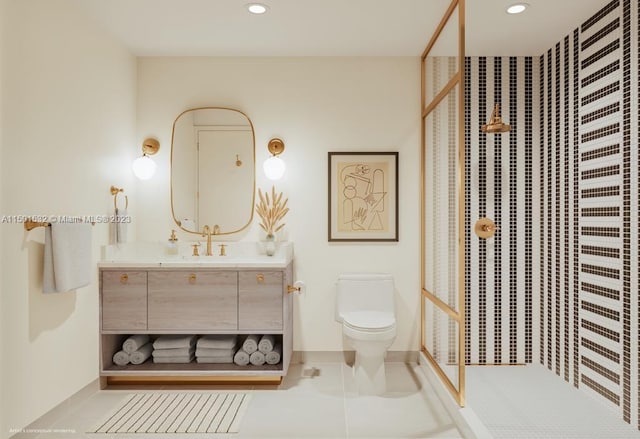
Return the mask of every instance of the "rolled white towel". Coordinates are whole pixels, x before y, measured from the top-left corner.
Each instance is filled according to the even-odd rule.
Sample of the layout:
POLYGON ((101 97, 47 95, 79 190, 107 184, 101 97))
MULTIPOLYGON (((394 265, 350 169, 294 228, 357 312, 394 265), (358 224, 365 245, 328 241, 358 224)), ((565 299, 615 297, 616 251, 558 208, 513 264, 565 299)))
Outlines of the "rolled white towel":
POLYGON ((259 366, 263 365, 266 361, 265 356, 262 352, 258 351, 254 351, 250 356, 250 362, 252 365, 259 366))
POLYGON ((225 349, 231 349, 235 347, 237 343, 237 335, 203 335, 198 338, 197 345, 198 348, 225 349))
POLYGON ((188 347, 186 348, 159 349, 154 349, 152 354, 154 358, 160 358, 181 357, 190 356, 194 354, 196 348, 192 347, 188 347))
POLYGON ((127 353, 121 350, 121 351, 116 352, 113 357, 113 363, 119 366, 123 366, 127 365, 130 361, 130 355, 127 353))
POLYGON ((131 354, 136 351, 149 342, 149 336, 145 334, 137 334, 129 337, 124 342, 122 347, 124 352, 131 354))
POLYGON ((262 336, 258 344, 258 350, 264 354, 266 354, 274 349, 275 343, 275 336, 270 334, 267 334, 262 336))
POLYGON ((206 348, 202 348, 198 347, 196 350, 196 357, 233 357, 234 353, 235 353, 235 349, 224 349, 206 348))
POLYGON ((249 364, 250 360, 250 355, 242 349, 239 349, 235 354, 233 358, 234 363, 240 366, 245 366, 249 364))
POLYGON ((154 363, 175 364, 185 364, 190 363, 193 361, 194 357, 192 354, 191 356, 169 357, 162 357, 158 358, 154 357, 153 360, 154 363))
POLYGON ((229 355, 220 357, 196 357, 197 364, 198 363, 215 363, 219 364, 228 363, 233 363, 234 359, 233 355, 229 355))
POLYGON ((267 364, 272 365, 278 364, 280 362, 282 353, 282 346, 281 344, 277 344, 272 351, 265 354, 265 359, 267 364))
POLYGON ((162 335, 155 340, 153 344, 154 349, 188 348, 195 345, 196 341, 196 335, 162 335))
POLYGON ((152 354, 153 348, 151 342, 146 344, 130 354, 130 360, 132 364, 137 365, 144 363, 152 354))
POLYGON ((250 354, 258 350, 258 343, 260 340, 260 336, 258 335, 249 335, 245 340, 243 343, 242 347, 245 352, 249 354, 250 354))

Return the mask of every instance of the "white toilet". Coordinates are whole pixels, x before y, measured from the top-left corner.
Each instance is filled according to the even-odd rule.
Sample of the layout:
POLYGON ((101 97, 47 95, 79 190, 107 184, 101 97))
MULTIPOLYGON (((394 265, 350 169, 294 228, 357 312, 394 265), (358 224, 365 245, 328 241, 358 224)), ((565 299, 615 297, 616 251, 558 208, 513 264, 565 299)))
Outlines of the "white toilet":
POLYGON ((340 274, 337 283, 336 320, 343 324, 343 333, 348 342, 355 351, 355 363, 353 368, 359 394, 366 395, 378 395, 386 391, 386 382, 384 360, 387 350, 394 341, 396 334, 396 326, 394 300, 394 288, 393 277, 389 274, 362 273, 340 274))

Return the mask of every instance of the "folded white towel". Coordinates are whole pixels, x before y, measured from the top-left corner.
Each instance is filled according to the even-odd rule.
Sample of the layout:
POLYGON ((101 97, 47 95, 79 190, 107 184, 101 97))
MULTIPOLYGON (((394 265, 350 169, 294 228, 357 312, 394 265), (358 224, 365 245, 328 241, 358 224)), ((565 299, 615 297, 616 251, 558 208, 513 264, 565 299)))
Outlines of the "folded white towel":
POLYGON ((152 354, 154 358, 160 358, 181 357, 190 356, 194 354, 196 348, 192 347, 188 347, 186 348, 159 349, 154 349, 152 354))
POLYGON ((275 336, 270 334, 267 334, 262 336, 258 344, 258 350, 264 354, 265 354, 272 351, 274 347, 275 343, 275 336))
POLYGON ((116 352, 113 357, 113 363, 119 366, 123 366, 127 365, 130 361, 130 355, 127 353, 121 350, 121 351, 116 352))
POLYGON ((216 364, 233 363, 233 355, 226 355, 228 356, 218 357, 199 357, 201 356, 196 357, 197 364, 198 363, 207 363, 216 364))
POLYGON ((165 364, 186 364, 192 362, 194 358, 193 354, 192 356, 170 357, 164 358, 158 358, 154 357, 153 360, 154 363, 165 364))
POLYGON ((250 356, 250 362, 252 365, 259 366, 263 365, 266 361, 265 356, 262 352, 258 351, 254 351, 250 356))
POLYGON ((43 286, 43 293, 49 293, 64 292, 74 290, 90 284, 92 274, 91 225, 87 223, 54 223, 49 227, 45 227, 45 240, 43 286))
POLYGON ((154 349, 188 348, 195 345, 196 339, 196 335, 162 335, 155 340, 153 344, 154 349))
POLYGON ((240 366, 245 366, 249 364, 250 360, 250 355, 242 349, 240 349, 235 354, 233 359, 235 364, 239 365, 240 366))
POLYGON ((137 334, 131 336, 127 338, 123 344, 123 350, 130 354, 136 351, 149 342, 149 336, 145 334, 137 334))
POLYGON ((267 364, 272 365, 278 364, 280 362, 282 353, 282 346, 281 344, 277 344, 272 351, 265 354, 265 359, 267 364))
POLYGON ((137 365, 144 363, 152 354, 153 348, 151 342, 146 344, 130 354, 130 360, 132 364, 137 365))
POLYGON ((258 335, 249 335, 244 341, 242 346, 243 350, 249 354, 250 354, 258 350, 258 343, 260 340, 260 336, 258 335))
POLYGON ((233 357, 236 351, 234 348, 230 349, 224 349, 202 348, 198 347, 196 350, 196 357, 225 357, 229 356, 233 357))
POLYGON ((199 337, 197 343, 197 347, 201 348, 229 349, 234 348, 237 343, 237 335, 204 335, 199 337))

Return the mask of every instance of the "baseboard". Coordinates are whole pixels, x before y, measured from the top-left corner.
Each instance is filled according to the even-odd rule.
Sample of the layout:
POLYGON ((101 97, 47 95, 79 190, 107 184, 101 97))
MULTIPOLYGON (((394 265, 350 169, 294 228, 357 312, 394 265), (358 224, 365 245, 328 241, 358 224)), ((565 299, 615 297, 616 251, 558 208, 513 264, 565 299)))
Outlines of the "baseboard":
MULTIPOLYGON (((344 362, 348 364, 353 364, 355 357, 355 351, 294 351, 292 355, 291 364, 317 363, 334 362, 344 362)), ((388 351, 384 361, 387 362, 418 363, 418 351, 388 351)))
POLYGON ((426 377, 429 382, 434 389, 438 397, 458 428, 465 438, 474 439, 494 439, 490 432, 470 407, 460 407, 451 395, 449 391, 440 380, 436 373, 432 368, 428 360, 424 354, 420 352, 418 362, 426 377))

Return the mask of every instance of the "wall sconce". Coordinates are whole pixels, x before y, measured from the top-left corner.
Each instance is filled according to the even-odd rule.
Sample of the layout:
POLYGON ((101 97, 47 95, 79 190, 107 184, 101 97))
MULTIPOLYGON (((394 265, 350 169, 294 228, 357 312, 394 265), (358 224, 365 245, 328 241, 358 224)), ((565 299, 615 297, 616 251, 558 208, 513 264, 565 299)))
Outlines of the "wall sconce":
POLYGON ((132 167, 134 173, 136 177, 142 180, 148 180, 154 175, 157 167, 156 163, 148 156, 156 154, 160 147, 159 140, 152 138, 148 138, 143 141, 142 147, 143 155, 134 160, 132 167))
POLYGON ((284 161, 278 157, 285 149, 284 142, 278 138, 272 138, 268 144, 268 150, 273 155, 263 162, 263 169, 267 178, 271 180, 279 180, 284 174, 286 169, 286 165, 284 161))

